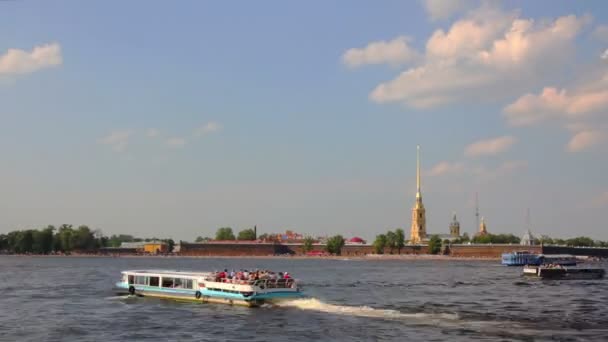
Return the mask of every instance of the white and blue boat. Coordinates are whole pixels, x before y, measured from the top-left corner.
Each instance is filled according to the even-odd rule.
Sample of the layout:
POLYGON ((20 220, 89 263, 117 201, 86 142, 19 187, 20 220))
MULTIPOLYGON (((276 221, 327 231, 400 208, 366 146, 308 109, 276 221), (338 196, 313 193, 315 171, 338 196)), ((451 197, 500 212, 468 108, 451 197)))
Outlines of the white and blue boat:
POLYGON ((569 255, 553 255, 537 254, 526 251, 514 251, 516 252, 502 254, 502 264, 509 266, 519 266, 532 265, 537 266, 547 264, 552 264, 566 266, 575 266, 577 262, 576 257, 569 255))
POLYGON ((115 289, 118 294, 127 294, 139 296, 145 296, 169 299, 194 301, 204 303, 220 303, 253 307, 282 300, 299 298, 303 296, 301 289, 296 280, 280 273, 264 272, 258 277, 254 276, 242 277, 232 277, 225 272, 188 272, 157 270, 133 270, 129 271, 123 271, 121 280, 115 284, 115 289))

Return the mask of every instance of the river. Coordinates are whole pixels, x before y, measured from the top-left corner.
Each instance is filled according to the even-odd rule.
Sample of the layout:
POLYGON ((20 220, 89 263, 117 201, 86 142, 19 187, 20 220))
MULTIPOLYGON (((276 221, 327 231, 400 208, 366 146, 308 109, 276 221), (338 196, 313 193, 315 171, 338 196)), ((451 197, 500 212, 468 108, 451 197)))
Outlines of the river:
MULTIPOLYGON (((0 256, 0 341, 301 341, 465 341, 476 340, 499 341, 575 341, 608 340, 608 280, 566 281, 549 281, 527 280, 520 277, 521 267, 501 267, 497 261, 392 260, 250 259, 173 258, 27 257, 0 256), (287 302, 281 305, 252 308, 214 304, 183 303, 157 299, 116 296, 112 291, 113 284, 120 276, 121 269, 148 269, 204 270, 254 268, 288 271, 301 281, 309 298, 287 302)), ((606 262, 593 264, 606 268, 606 262)))

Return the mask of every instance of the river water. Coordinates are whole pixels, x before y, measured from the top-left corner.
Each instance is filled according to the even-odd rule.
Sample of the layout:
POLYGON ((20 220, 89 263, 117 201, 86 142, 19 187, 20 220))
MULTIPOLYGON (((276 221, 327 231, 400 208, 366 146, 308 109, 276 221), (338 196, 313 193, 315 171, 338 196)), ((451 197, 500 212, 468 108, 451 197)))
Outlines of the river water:
MULTIPOLYGON (((527 280, 520 277, 521 268, 502 267, 495 261, 380 260, 258 259, 148 258, 21 257, 0 256, 0 341, 324 341, 465 341, 476 340, 499 341, 608 341, 608 280, 566 281, 549 281, 527 280), (145 268, 191 270, 257 268, 288 271, 301 280, 309 298, 287 302, 280 306, 256 308, 210 304, 183 303, 157 299, 116 296, 112 291, 113 283, 120 278, 120 270, 145 268)), ((606 268, 608 264, 597 263, 593 265, 606 268)))

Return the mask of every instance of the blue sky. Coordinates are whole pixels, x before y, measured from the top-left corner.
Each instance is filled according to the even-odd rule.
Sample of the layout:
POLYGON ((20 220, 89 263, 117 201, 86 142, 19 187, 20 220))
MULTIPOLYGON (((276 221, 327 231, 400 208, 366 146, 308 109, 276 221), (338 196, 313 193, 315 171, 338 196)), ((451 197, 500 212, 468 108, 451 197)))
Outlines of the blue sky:
POLYGON ((429 232, 446 233, 452 212, 457 212, 464 231, 475 233, 474 198, 476 191, 490 232, 523 234, 526 209, 530 208, 532 232, 564 237, 585 235, 608 240, 604 211, 608 206, 608 119, 608 9, 604 1, 536 1, 532 2, 418 1, 281 2, 115 1, 0 1, 0 206, 0 232, 60 223, 87 224, 108 234, 119 233, 188 239, 201 235, 212 236, 218 227, 249 228, 256 224, 261 232, 277 232, 289 229, 316 235, 337 233, 369 237, 400 226, 408 231, 415 190, 415 145, 422 145, 423 193, 429 232))

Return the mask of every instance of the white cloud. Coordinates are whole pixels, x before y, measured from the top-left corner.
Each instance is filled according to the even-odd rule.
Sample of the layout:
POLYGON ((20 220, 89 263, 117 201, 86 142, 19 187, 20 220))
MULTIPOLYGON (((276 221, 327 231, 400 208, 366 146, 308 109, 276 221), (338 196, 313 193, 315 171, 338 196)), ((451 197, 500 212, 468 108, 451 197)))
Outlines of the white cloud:
POLYGON ((185 146, 187 142, 186 139, 178 137, 174 137, 166 140, 167 147, 168 146, 174 148, 181 148, 185 146))
POLYGON ((601 59, 608 60, 608 49, 606 49, 600 57, 601 59))
POLYGON ((516 139, 511 136, 503 136, 497 138, 482 140, 475 142, 469 145, 465 148, 465 156, 470 157, 476 157, 490 155, 495 155, 503 152, 509 149, 512 145, 516 143, 516 139))
POLYGON ((389 41, 377 41, 369 43, 365 48, 352 48, 346 51, 342 57, 343 63, 350 67, 356 67, 371 64, 383 64, 398 65, 414 61, 419 57, 418 53, 408 45, 410 38, 401 36, 389 41))
POLYGON ((98 143, 109 146, 116 152, 121 152, 125 151, 127 146, 129 142, 129 139, 132 133, 129 131, 121 130, 111 132, 109 135, 108 135, 98 140, 98 143))
POLYGON ((436 20, 448 19, 448 18, 466 8, 471 2, 466 0, 424 0, 423 4, 431 20, 435 21, 436 20))
POLYGON ((573 136, 567 145, 566 150, 570 152, 578 152, 598 144, 605 140, 606 136, 602 131, 596 130, 585 130, 577 133, 573 136))
POLYGON ((223 127, 220 123, 212 121, 211 121, 200 127, 195 130, 195 136, 200 136, 215 132, 220 131, 223 127))
POLYGON ((154 138, 159 136, 160 135, 160 131, 157 129, 153 128, 149 128, 146 132, 146 136, 150 138, 154 138))
POLYGON ((7 74, 19 74, 30 73, 45 68, 57 66, 62 64, 62 57, 60 44, 52 43, 34 47, 31 52, 19 49, 9 49, 4 55, 0 55, 0 75, 7 74))
POLYGON ((446 32, 438 30, 433 33, 426 44, 426 55, 419 65, 405 70, 392 80, 379 84, 370 94, 370 99, 378 103, 401 102, 416 108, 428 108, 459 101, 482 101, 491 98, 502 98, 512 96, 514 92, 538 86, 547 74, 556 76, 556 70, 561 72, 563 67, 568 66, 575 50, 573 41, 590 21, 589 17, 564 16, 550 22, 536 22, 532 19, 520 19, 515 12, 504 12, 487 6, 471 12, 465 19, 457 20, 446 32))
POLYGON ((452 174, 461 173, 464 169, 464 165, 459 162, 452 162, 442 161, 434 166, 429 173, 430 176, 438 176, 448 174, 452 174))
POLYGON ((607 110, 608 108, 608 82, 605 89, 594 87, 590 87, 571 94, 566 89, 558 89, 551 87, 546 87, 539 95, 529 94, 524 95, 511 104, 505 107, 504 111, 510 124, 517 126, 522 126, 535 124, 553 118, 576 119, 590 113, 607 110))

